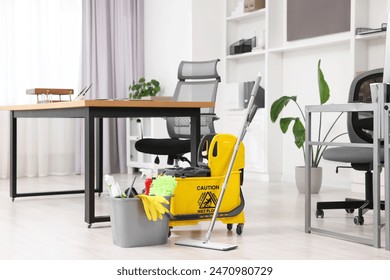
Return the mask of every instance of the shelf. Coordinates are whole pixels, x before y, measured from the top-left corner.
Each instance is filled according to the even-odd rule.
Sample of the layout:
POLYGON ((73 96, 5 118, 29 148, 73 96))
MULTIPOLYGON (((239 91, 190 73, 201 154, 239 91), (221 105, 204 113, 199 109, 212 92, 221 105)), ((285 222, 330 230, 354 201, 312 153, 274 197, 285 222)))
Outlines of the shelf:
POLYGON ((244 13, 240 15, 236 16, 231 16, 226 18, 226 21, 229 22, 236 22, 248 20, 262 16, 266 15, 265 14, 265 9, 261 9, 253 12, 245 13, 244 13))
POLYGON ((226 58, 228 60, 236 60, 246 58, 259 56, 263 56, 265 54, 265 50, 257 50, 259 51, 254 51, 240 54, 232 55, 227 55, 226 58))
POLYGON ((312 48, 337 45, 345 44, 349 44, 350 40, 350 32, 344 32, 338 34, 327 36, 311 38, 312 39, 301 40, 298 42, 289 42, 287 46, 277 48, 273 48, 269 49, 269 52, 276 53, 284 53, 302 50, 312 48))
MULTIPOLYGON (((227 111, 226 115, 229 116, 243 116, 247 113, 247 109, 245 108, 241 109, 231 109, 227 111)), ((267 115, 267 112, 265 108, 258 108, 256 113, 254 117, 255 119, 259 119, 257 118, 265 116, 267 115)))
POLYGON ((386 31, 381 31, 383 32, 379 32, 363 35, 356 35, 355 38, 357 40, 372 40, 380 38, 385 38, 386 36, 386 31))

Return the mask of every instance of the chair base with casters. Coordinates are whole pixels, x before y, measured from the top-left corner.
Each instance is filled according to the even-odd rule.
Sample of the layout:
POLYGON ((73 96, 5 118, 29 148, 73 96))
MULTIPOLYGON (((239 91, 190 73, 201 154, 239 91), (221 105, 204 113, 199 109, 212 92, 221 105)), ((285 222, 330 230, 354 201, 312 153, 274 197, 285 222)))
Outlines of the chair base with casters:
MULTIPOLYGON (((324 210, 331 209, 344 209, 348 213, 353 213, 357 208, 358 212, 358 215, 354 217, 354 223, 357 225, 364 225, 364 214, 369 210, 373 210, 373 190, 372 171, 368 169, 365 174, 365 198, 363 199, 347 198, 343 201, 331 201, 317 202, 317 206, 315 214, 317 218, 324 218, 324 210)), ((384 201, 380 201, 380 209, 383 210, 385 209, 384 201)))

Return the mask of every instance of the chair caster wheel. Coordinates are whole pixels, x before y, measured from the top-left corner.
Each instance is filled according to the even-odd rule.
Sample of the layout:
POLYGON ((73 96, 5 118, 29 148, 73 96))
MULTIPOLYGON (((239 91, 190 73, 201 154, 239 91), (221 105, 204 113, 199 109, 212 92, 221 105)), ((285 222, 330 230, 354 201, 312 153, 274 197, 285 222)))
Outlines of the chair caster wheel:
POLYGON ((364 217, 362 216, 356 216, 355 215, 354 220, 355 225, 363 225, 364 223, 364 217))
POLYGON ((173 226, 169 226, 168 233, 168 239, 170 237, 172 233, 171 228, 172 230, 173 226))
POLYGON ((241 235, 243 231, 244 224, 238 224, 236 228, 236 233, 239 235, 241 235))
POLYGON ((356 210, 353 208, 348 208, 350 209, 345 209, 347 213, 352 213, 356 210))
POLYGON ((88 228, 91 228, 92 226, 92 224, 88 224, 88 228))
POLYGON ((232 224, 227 224, 227 228, 230 232, 232 230, 233 226, 232 224))
POLYGON ((317 209, 315 214, 316 216, 316 218, 324 218, 324 211, 321 209, 317 209))

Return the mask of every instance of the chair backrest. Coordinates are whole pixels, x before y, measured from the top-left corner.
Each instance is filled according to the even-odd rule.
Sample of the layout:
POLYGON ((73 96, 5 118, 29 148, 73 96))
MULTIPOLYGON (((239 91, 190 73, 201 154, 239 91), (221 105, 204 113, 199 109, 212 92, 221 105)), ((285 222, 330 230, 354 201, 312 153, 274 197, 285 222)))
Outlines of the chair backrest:
MULTIPOLYGON (((178 73, 178 82, 174 94, 174 100, 181 101, 192 101, 215 102, 217 93, 218 85, 220 81, 220 77, 217 71, 217 63, 221 60, 217 59, 216 60, 191 62, 187 61, 182 61, 179 66, 178 73)), ((167 119, 167 125, 168 133, 171 138, 190 138, 190 117, 171 117, 167 119)), ((211 133, 215 133, 214 125, 213 122, 215 118, 214 112, 214 108, 203 108, 201 111, 201 135, 205 135, 211 133)))
MULTIPOLYGON (((383 68, 379 68, 362 73, 355 77, 351 84, 348 102, 353 103, 355 102, 370 103, 372 102, 371 98, 370 83, 381 83, 383 79, 383 68)), ((372 143, 373 119, 372 112, 354 112, 352 113, 348 113, 347 122, 348 132, 351 143, 372 143)))

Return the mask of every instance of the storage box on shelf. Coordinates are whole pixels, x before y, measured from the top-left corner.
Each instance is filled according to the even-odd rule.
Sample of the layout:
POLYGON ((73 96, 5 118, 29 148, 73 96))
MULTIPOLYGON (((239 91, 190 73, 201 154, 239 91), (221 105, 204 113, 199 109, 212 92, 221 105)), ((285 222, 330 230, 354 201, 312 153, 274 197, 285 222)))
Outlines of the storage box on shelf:
POLYGON ((265 0, 245 0, 244 3, 244 12, 250 12, 261 9, 265 8, 265 0))

